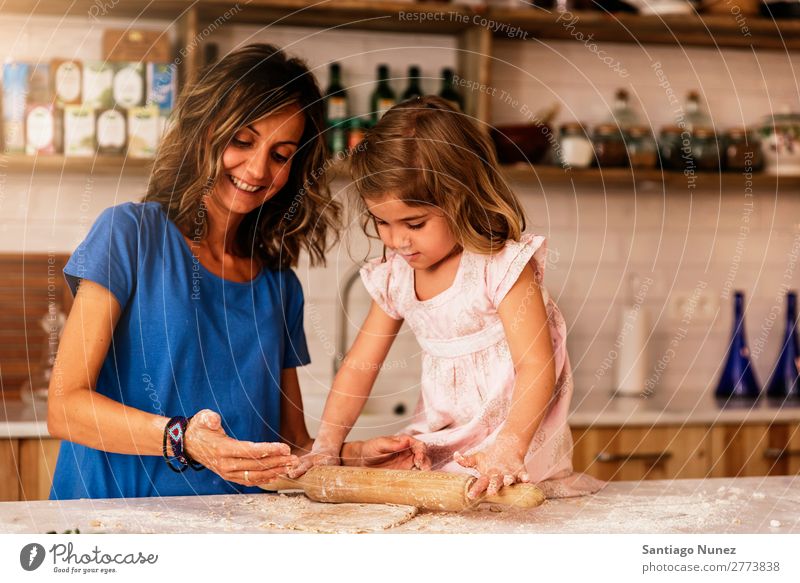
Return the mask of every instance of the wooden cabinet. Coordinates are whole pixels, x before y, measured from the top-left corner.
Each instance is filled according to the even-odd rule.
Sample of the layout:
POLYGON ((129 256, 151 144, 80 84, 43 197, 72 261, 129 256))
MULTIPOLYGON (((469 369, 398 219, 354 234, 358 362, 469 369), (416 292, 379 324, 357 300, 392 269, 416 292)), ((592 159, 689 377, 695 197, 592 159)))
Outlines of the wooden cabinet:
POLYGON ((575 470, 606 480, 687 479, 691 478, 782 475, 800 474, 800 423, 794 422, 725 424, 711 426, 599 427, 573 429, 573 465, 575 470))
POLYGON ((682 427, 656 426, 658 427, 599 428, 573 429, 574 448, 573 453, 573 464, 576 471, 584 472, 604 480, 683 479, 704 477, 708 475, 709 455, 708 431, 706 427, 682 427))
POLYGON ((736 424, 715 426, 711 431, 711 450, 714 461, 711 468, 711 476, 756 476, 797 474, 800 470, 800 423, 781 423, 768 424, 736 424))
POLYGON ((44 500, 48 499, 54 471, 60 445, 60 441, 55 439, 24 438, 11 440, 7 439, 0 440, 0 501, 23 501, 44 500))

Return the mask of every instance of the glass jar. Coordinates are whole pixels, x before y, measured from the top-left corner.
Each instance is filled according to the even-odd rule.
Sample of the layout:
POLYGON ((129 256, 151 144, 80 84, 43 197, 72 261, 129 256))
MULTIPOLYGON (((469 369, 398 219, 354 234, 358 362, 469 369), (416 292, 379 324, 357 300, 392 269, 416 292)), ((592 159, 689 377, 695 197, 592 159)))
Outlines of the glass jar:
POLYGON ((720 167, 720 152, 715 133, 712 128, 704 127, 698 127, 694 129, 691 140, 691 155, 696 171, 719 171, 720 167))
POLYGON ((654 136, 647 126, 632 126, 628 128, 627 152, 630 165, 633 168, 645 168, 650 169, 657 167, 658 149, 654 136))
POLYGON ((760 141, 745 128, 732 128, 724 135, 724 166, 726 170, 740 172, 750 172, 760 170, 763 164, 763 158, 760 141))
POLYGON ((616 167, 628 165, 627 149, 621 132, 619 128, 616 124, 601 124, 595 128, 593 139, 596 159, 598 167, 616 167))
POLYGON ((585 132, 583 125, 577 122, 571 122, 562 125, 560 129, 560 159, 563 166, 577 168, 586 168, 590 166, 594 159, 594 150, 591 142, 585 132))
POLYGON ((660 133, 658 146, 660 154, 660 161, 662 169, 669 170, 683 170, 685 163, 682 157, 682 129, 678 126, 664 126, 660 133))

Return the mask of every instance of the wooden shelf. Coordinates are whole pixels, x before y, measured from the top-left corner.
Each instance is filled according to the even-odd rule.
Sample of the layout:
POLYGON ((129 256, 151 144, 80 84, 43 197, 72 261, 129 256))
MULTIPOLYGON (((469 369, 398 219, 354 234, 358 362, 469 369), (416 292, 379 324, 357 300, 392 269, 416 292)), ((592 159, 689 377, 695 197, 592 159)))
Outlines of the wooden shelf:
POLYGON ((607 168, 570 169, 566 170, 556 166, 540 166, 512 165, 503 167, 503 175, 510 181, 526 184, 591 186, 599 189, 636 186, 650 191, 654 189, 669 188, 671 192, 683 190, 700 190, 741 191, 749 185, 755 190, 773 190, 785 194, 792 192, 800 192, 800 176, 776 176, 761 172, 752 174, 752 184, 748 185, 744 175, 736 172, 699 172, 694 175, 693 185, 690 189, 690 180, 680 172, 651 169, 607 168))
POLYGON ((472 28, 493 28, 496 39, 520 37, 509 34, 511 27, 518 27, 532 39, 570 39, 579 32, 597 41, 610 42, 780 50, 800 50, 800 20, 778 20, 749 16, 738 22, 733 14, 713 15, 643 15, 594 11, 573 12, 577 19, 569 29, 567 21, 557 13, 535 8, 470 7, 456 4, 412 3, 397 1, 376 2, 368 0, 188 0, 122 0, 116 3, 87 0, 50 0, 33 3, 29 0, 6 0, 0 3, 0 14, 12 14, 112 18, 182 20, 192 11, 201 23, 216 22, 265 25, 275 24, 323 28, 338 27, 348 29, 449 34, 459 33, 472 28))
POLYGON ((49 155, 31 156, 15 154, 0 154, 0 173, 5 172, 20 174, 29 173, 84 173, 90 175, 118 175, 122 173, 148 174, 152 166, 153 160, 129 158, 122 156, 68 157, 60 155, 49 155))
MULTIPOLYGON (((589 11, 572 13, 578 20, 571 22, 558 14, 535 9, 512 9, 494 8, 489 10, 486 16, 490 21, 516 26, 528 34, 528 38, 549 39, 576 39, 579 32, 584 39, 592 35, 591 40, 624 43, 737 48, 747 49, 800 50, 800 20, 774 20, 748 16, 741 24, 748 28, 744 30, 732 15, 678 15, 662 16, 621 13, 611 14, 589 11)), ((496 38, 509 38, 510 29, 497 29, 496 38)))

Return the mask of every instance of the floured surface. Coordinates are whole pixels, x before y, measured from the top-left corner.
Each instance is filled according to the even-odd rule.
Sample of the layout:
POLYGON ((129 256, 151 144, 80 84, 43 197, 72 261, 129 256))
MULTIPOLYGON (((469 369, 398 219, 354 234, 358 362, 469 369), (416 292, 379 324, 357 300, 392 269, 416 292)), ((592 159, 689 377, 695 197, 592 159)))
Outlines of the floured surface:
POLYGON ((21 502, 0 503, 0 533, 40 533, 79 528, 82 533, 200 533, 209 532, 270 533, 319 532, 468 533, 800 533, 800 476, 777 476, 765 478, 723 478, 715 479, 610 483, 596 495, 548 500, 538 508, 520 509, 483 504, 476 510, 460 513, 422 513, 414 515, 411 507, 354 504, 334 505, 315 503, 298 494, 283 495, 269 494, 175 497, 171 498, 21 502))
POLYGON ((252 507, 253 511, 264 515, 264 523, 266 527, 323 533, 360 533, 377 532, 403 524, 418 514, 414 506, 346 503, 338 504, 315 503, 299 493, 259 498, 252 507))

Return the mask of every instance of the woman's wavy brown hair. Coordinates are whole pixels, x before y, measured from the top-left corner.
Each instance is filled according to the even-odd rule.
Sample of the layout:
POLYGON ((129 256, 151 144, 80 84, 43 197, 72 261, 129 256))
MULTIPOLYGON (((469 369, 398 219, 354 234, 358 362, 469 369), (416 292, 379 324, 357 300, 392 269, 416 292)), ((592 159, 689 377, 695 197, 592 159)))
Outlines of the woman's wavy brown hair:
POLYGON ((443 211, 452 233, 463 247, 476 253, 491 254, 502 249, 508 240, 518 241, 525 228, 524 212, 518 200, 500 174, 493 145, 487 135, 467 116, 437 96, 428 96, 405 101, 390 109, 366 135, 364 140, 351 154, 351 175, 361 202, 362 224, 365 232, 372 221, 363 204, 363 199, 374 200, 390 195, 411 206, 433 205, 443 211))
POLYGON ((328 233, 337 234, 340 205, 332 200, 324 171, 328 153, 324 137, 324 112, 321 92, 313 76, 303 61, 288 57, 277 47, 266 44, 251 44, 229 54, 200 73, 199 80, 182 91, 169 128, 161 143, 144 200, 160 202, 167 214, 183 231, 203 238, 206 234, 204 199, 223 176, 222 153, 240 129, 264 118, 291 104, 297 104, 305 114, 305 126, 299 147, 292 159, 290 174, 286 185, 265 203, 245 216, 237 232, 237 254, 257 259, 265 268, 280 269, 296 266, 302 250, 308 251, 311 265, 324 264, 328 233))

